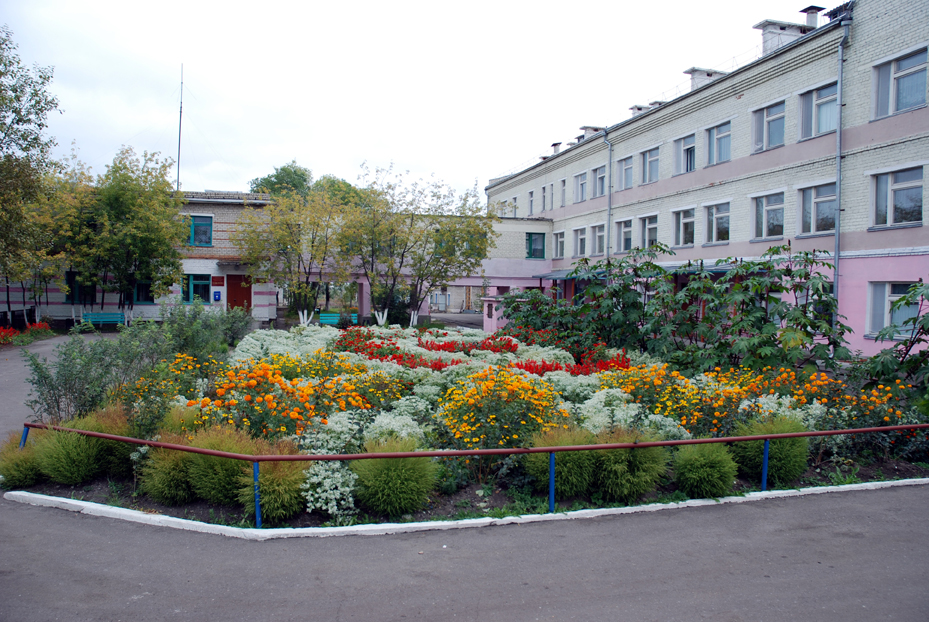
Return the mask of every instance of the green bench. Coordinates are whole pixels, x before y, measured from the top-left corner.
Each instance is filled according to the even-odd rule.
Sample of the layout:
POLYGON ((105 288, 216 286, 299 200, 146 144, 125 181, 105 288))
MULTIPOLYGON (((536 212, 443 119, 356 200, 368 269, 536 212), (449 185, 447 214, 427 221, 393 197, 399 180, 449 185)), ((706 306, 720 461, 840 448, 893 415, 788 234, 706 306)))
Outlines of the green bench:
MULTIPOLYGON (((341 315, 337 313, 320 313, 319 318, 319 325, 330 325, 334 326, 338 324, 341 315)), ((351 324, 358 324, 358 319, 357 312, 351 315, 351 324)))
POLYGON ((82 313, 82 321, 94 324, 125 324, 125 314, 121 312, 100 312, 96 313, 82 313))

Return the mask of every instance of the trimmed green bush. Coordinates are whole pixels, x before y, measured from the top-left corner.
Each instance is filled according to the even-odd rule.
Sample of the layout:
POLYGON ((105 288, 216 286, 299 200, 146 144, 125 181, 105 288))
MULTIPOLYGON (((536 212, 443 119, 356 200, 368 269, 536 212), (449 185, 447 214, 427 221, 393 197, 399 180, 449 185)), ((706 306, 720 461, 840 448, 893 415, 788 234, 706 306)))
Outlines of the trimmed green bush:
POLYGON ((69 485, 80 484, 94 479, 102 470, 101 456, 102 452, 102 443, 97 439, 71 432, 49 431, 37 441, 35 448, 37 461, 41 472, 54 482, 69 485))
MULTIPOLYGON (((131 436, 127 414, 120 405, 110 405, 83 418, 73 420, 64 425, 76 429, 122 436, 131 436)), ((115 477, 129 477, 132 473, 132 466, 130 455, 138 446, 127 443, 102 439, 93 439, 98 445, 99 451, 100 471, 115 477)))
MULTIPOLYGON (((781 485, 790 483, 800 477, 807 469, 808 447, 808 440, 805 436, 800 438, 777 439, 770 441, 768 473, 769 481, 781 485)), ((733 443, 731 451, 741 472, 747 477, 756 481, 761 480, 763 457, 763 441, 733 443)), ((740 436, 802 432, 807 430, 802 423, 794 419, 783 417, 777 417, 765 420, 757 420, 744 424, 739 424, 735 430, 735 435, 740 436)))
MULTIPOLYGON (((180 451, 161 448, 151 448, 141 470, 139 487, 141 492, 148 495, 154 500, 167 505, 179 505, 189 502, 195 497, 190 482, 189 470, 192 454, 180 451)), ((160 442, 184 445, 189 444, 186 437, 169 433, 161 434, 160 442)))
POLYGON ((20 433, 12 431, 0 449, 0 475, 3 479, 0 484, 5 489, 24 488, 32 485, 42 478, 35 452, 35 442, 39 435, 40 430, 31 430, 26 444, 23 449, 19 449, 20 433))
MULTIPOLYGON (((306 501, 301 488, 306 479, 304 472, 308 466, 308 462, 292 461, 282 462, 261 462, 259 472, 260 500, 263 523, 275 524, 287 519, 305 509, 306 501)), ((251 515, 255 514, 254 480, 251 471, 241 474, 239 481, 238 501, 244 506, 247 513, 251 515)), ((257 449, 260 454, 269 455, 295 455, 299 453, 297 446, 290 442, 283 441, 272 446, 267 443, 261 443, 257 449)))
MULTIPOLYGON (((555 487, 556 498, 563 499, 586 494, 591 486, 596 465, 596 455, 591 451, 556 452, 555 487)), ((535 435, 532 439, 532 447, 550 447, 595 444, 594 435, 587 431, 577 428, 557 428, 549 432, 535 435)), ((547 490, 549 483, 549 453, 533 453, 524 456, 526 472, 534 478, 536 490, 547 490)))
MULTIPOLYGON (((198 497, 211 502, 224 505, 233 505, 237 502, 240 476, 245 470, 250 469, 251 465, 238 460, 191 453, 188 472, 192 489, 198 497)), ((216 427, 198 432, 189 444, 194 447, 241 454, 256 454, 257 442, 245 432, 233 429, 216 427)))
MULTIPOLYGON (((429 458, 372 459, 352 461, 350 467, 358 476, 356 491, 357 498, 373 512, 393 517, 413 512, 422 508, 430 491, 434 489, 437 479, 439 465, 429 458)), ((403 439, 390 437, 379 441, 370 441, 365 444, 365 450, 369 453, 392 452, 407 452, 416 450, 416 440, 412 438, 403 439)))
POLYGON ((164 433, 166 432, 179 435, 187 433, 195 427, 193 423, 200 410, 196 408, 174 405, 167 411, 158 428, 159 433, 164 433))
POLYGON ((721 443, 686 445, 680 447, 674 454, 673 462, 675 482, 686 495, 692 498, 715 498, 724 496, 731 492, 734 480, 737 474, 737 466, 725 445, 721 443))
MULTIPOLYGON (((629 503, 656 488, 661 478, 665 473, 668 459, 667 452, 663 447, 649 447, 638 449, 597 450, 597 473, 595 485, 606 500, 629 503)), ((599 444, 642 442, 652 440, 639 432, 620 428, 601 433, 596 437, 599 444)))

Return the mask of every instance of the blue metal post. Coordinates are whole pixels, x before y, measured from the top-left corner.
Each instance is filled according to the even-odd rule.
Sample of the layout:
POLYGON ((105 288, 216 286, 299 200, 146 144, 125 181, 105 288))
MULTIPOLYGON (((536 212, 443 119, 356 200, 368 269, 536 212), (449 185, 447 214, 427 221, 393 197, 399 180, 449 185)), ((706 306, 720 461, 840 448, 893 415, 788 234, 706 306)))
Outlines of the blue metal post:
POLYGON ((259 462, 255 461, 253 465, 254 487, 255 501, 256 527, 260 529, 262 527, 260 503, 259 480, 259 462))
POLYGON ((769 456, 769 447, 770 439, 765 439, 764 444, 763 457, 762 472, 761 491, 766 491, 767 485, 767 479, 769 456))
POLYGON ((27 440, 29 429, 28 427, 24 426, 24 427, 21 439, 19 446, 19 449, 23 449, 27 440))
POLYGON ((554 513, 555 507, 555 453, 550 451, 549 472, 549 513, 554 513))

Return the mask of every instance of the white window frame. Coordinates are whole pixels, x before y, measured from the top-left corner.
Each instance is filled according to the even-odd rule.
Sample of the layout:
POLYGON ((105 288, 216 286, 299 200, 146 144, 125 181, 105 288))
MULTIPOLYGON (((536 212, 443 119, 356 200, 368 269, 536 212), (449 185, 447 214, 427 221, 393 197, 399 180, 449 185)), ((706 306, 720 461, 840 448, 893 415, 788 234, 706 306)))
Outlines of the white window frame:
POLYGON ((871 210, 873 227, 892 227, 900 225, 909 225, 923 222, 925 218, 924 210, 925 204, 925 172, 926 166, 918 166, 906 167, 890 170, 875 171, 871 178, 871 197, 872 206, 871 210), (895 192, 912 189, 918 187, 922 188, 921 218, 918 220, 896 222, 894 218, 894 198, 895 192), (908 181, 896 182, 895 178, 897 174, 908 172, 921 168, 921 179, 908 181), (879 195, 884 194, 885 206, 886 211, 883 223, 879 222, 878 211, 879 195), (888 181, 883 193, 881 187, 881 180, 885 176, 888 181))
POLYGON ((586 170, 584 172, 576 174, 574 177, 574 203, 579 203, 587 200, 587 192, 588 174, 586 170))
POLYGON ((634 238, 632 230, 632 219, 628 219, 615 222, 617 235, 616 234, 617 244, 617 253, 630 252, 634 246, 634 238), (627 231, 629 235, 628 240, 628 247, 626 247, 624 243, 626 240, 625 234, 627 231))
POLYGON ((787 102, 786 98, 771 103, 752 111, 752 153, 758 153, 783 146, 786 142, 786 110, 787 102), (779 121, 783 122, 783 129, 781 133, 781 143, 771 143, 771 125, 779 121), (782 105, 784 110, 778 112, 773 110, 782 105))
POLYGON ((835 132, 838 118, 838 86, 835 80, 812 88, 800 94, 799 99, 800 120, 799 126, 799 141, 835 132), (832 106, 832 116, 834 123, 833 127, 826 129, 819 128, 825 106, 832 106), (822 92, 832 87, 832 93, 823 94, 822 92))
POLYGON ((725 162, 730 161, 732 156, 732 119, 728 119, 708 128, 705 128, 707 144, 707 166, 711 166, 725 162), (728 140, 728 157, 725 159, 720 159, 719 154, 719 148, 720 142, 724 139, 728 140), (728 126, 727 131, 723 132, 718 131, 725 126, 728 126))
POLYGON ((751 200, 752 227, 753 239, 759 240, 783 237, 786 224, 785 219, 786 211, 786 188, 761 193, 757 193, 749 196, 751 200), (777 211, 781 210, 781 233, 771 233, 768 228, 768 213, 777 211), (773 203, 769 204, 768 199, 780 196, 780 203, 773 203), (761 201, 762 217, 760 221, 758 215, 759 201, 761 201))
POLYGON ((728 244, 732 236, 731 205, 733 200, 727 199, 709 203, 705 203, 701 206, 706 210, 707 219, 706 234, 706 244, 728 244), (727 231, 725 240, 719 240, 717 221, 724 218, 727 220, 727 231), (725 205, 725 211, 720 213, 719 209, 725 205))
POLYGON ((691 133, 674 141, 675 162, 674 163, 675 175, 682 174, 695 171, 697 167, 696 148, 696 133, 691 133))
POLYGON ((586 227, 581 227, 573 229, 573 257, 582 257, 586 256, 587 249, 586 246, 586 227))
POLYGON ((566 205, 566 178, 560 179, 560 191, 561 189, 560 198, 560 207, 564 208, 566 205))
POLYGON ((904 108, 898 108, 896 83, 899 80, 923 71, 929 80, 929 65, 926 61, 902 70, 898 70, 898 62, 925 51, 929 60, 929 43, 924 43, 908 48, 890 57, 885 57, 872 64, 873 82, 872 107, 873 111, 872 119, 879 119, 918 108, 926 105, 926 94, 924 89, 923 102, 904 108), (885 84, 881 84, 883 76, 885 84))
POLYGON ((696 217, 697 205, 692 205, 679 208, 672 211, 672 215, 674 230, 674 247, 687 247, 694 246, 696 238, 696 217), (691 239, 690 243, 685 241, 684 228, 687 223, 692 224, 691 239), (685 216, 689 212, 689 216, 685 216))
POLYGON ((655 233, 655 242, 658 242, 658 213, 651 213, 638 216, 640 224, 641 248, 647 248, 651 245, 648 243, 648 231, 654 229, 655 233), (655 222, 650 222, 653 218, 655 222))
POLYGON ((633 164, 634 156, 630 155, 617 161, 618 167, 619 191, 626 190, 632 188, 634 184, 633 169, 633 164))
POLYGON ((653 183, 659 180, 660 176, 660 145, 645 150, 641 152, 642 171, 642 185, 653 183), (651 164, 654 164, 654 176, 652 176, 651 164))
POLYGON ((799 235, 812 235, 828 233, 834 233, 835 227, 836 192, 835 181, 829 181, 824 183, 798 188, 799 192, 797 227, 799 235), (821 204, 833 202, 833 227, 829 229, 818 229, 816 225, 818 220, 817 214, 821 204), (806 207, 809 207, 810 222, 808 231, 804 230, 807 224, 806 219, 806 207), (825 194, 829 185, 833 186, 832 194, 825 194))
POLYGON ((528 214, 531 216, 534 212, 534 191, 528 191, 528 205, 529 209, 528 214))
POLYGON ((593 180, 593 186, 592 199, 606 195, 608 190, 606 187, 606 165, 596 168, 591 171, 591 176, 593 180))
POLYGON ((541 210, 542 212, 546 211, 547 205, 547 188, 544 184, 542 187, 541 206, 541 210))
POLYGON ((590 225, 591 237, 591 256, 597 256, 605 254, 606 250, 606 228, 605 223, 598 223, 596 224, 590 225))
MULTIPOLYGON (((915 282, 903 281, 892 281, 888 282, 870 282, 869 293, 871 300, 869 319, 869 335, 875 335, 883 328, 891 325, 891 305, 898 299, 904 295, 903 293, 893 294, 892 291, 894 285, 904 285, 908 289, 915 282), (877 325, 878 316, 880 319, 880 326, 877 325)), ((898 335, 903 334, 902 331, 897 333, 898 335)))
POLYGON ((552 240, 553 238, 553 258, 558 259, 564 258, 565 244, 565 230, 553 232, 552 240))
POLYGON ((518 204, 517 202, 518 196, 513 196, 510 202, 510 203, 512 207, 512 217, 516 219, 517 215, 518 204))

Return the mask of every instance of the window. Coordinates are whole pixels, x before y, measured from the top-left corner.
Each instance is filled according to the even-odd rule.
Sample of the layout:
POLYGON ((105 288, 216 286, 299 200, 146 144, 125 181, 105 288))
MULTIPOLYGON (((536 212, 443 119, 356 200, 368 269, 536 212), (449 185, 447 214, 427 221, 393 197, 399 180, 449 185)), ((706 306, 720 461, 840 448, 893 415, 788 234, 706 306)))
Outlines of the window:
POLYGON ((833 84, 828 86, 805 93, 800 97, 801 107, 801 138, 808 138, 830 132, 835 131, 837 127, 838 114, 837 93, 837 85, 833 84))
POLYGON ((730 207, 729 203, 723 203, 707 207, 707 243, 729 242, 729 221, 730 207))
POLYGON ((832 183, 802 190, 801 209, 801 233, 818 233, 830 231, 834 231, 835 227, 836 193, 836 184, 832 183))
POLYGON ((587 173, 585 172, 574 177, 575 186, 574 187, 574 203, 585 201, 587 197, 587 173))
POLYGON ((759 152, 783 145, 785 133, 785 117, 786 107, 784 101, 761 110, 754 112, 754 131, 753 152, 759 152))
POLYGON ((915 108, 926 104, 927 75, 927 48, 875 67, 876 76, 876 111, 875 118, 885 117, 891 114, 915 108))
POLYGON ((691 135, 675 141, 675 174, 679 174, 694 171, 696 167, 696 158, 695 135, 691 135))
POLYGON ((582 228, 574 231, 574 256, 586 256, 586 228, 582 228))
POLYGON ((605 225, 592 226, 592 234, 593 242, 592 255, 601 255, 605 253, 605 225))
POLYGON ((903 322, 907 319, 914 317, 918 314, 919 308, 918 304, 908 305, 903 306, 894 311, 891 310, 892 304, 907 292, 912 283, 872 283, 871 333, 875 334, 883 328, 894 324, 901 327, 898 334, 903 332, 903 322))
POLYGON ((631 188, 633 185, 633 159, 631 156, 618 162, 619 166, 619 190, 623 190, 631 188))
POLYGON ((554 258, 563 258, 565 249, 565 236, 564 232, 553 233, 554 245, 554 258))
POLYGON ((565 207, 566 203, 566 180, 560 180, 560 207, 565 207))
POLYGON ((555 205, 555 203, 554 184, 550 184, 549 187, 550 204, 550 209, 554 209, 555 205))
POLYGON ((526 233, 526 257, 533 259, 544 259, 545 255, 545 233, 526 233))
POLYGON ((190 245, 195 246, 212 246, 212 232, 213 216, 191 216, 191 224, 190 245))
POLYGON ((616 223, 617 227, 617 246, 619 252, 627 252, 631 250, 633 246, 632 225, 632 220, 628 220, 616 223))
POLYGON ((642 184, 651 183, 658 180, 659 172, 659 148, 657 147, 642 153, 642 184))
POLYGON ((688 209, 674 212, 674 225, 675 229, 674 242, 675 246, 694 245, 695 223, 695 209, 688 209))
POLYGON ((517 197, 514 197, 511 199, 512 217, 516 218, 517 214, 517 197))
POLYGON ((606 183, 606 166, 601 166, 593 171, 594 187, 593 196, 596 197, 604 196, 607 192, 606 183))
POLYGON ((784 223, 784 193, 779 193, 755 198, 755 238, 761 238, 774 237, 783 235, 784 223))
POLYGON ((707 165, 713 165, 730 160, 731 130, 731 122, 725 122, 707 131, 707 165))
POLYGON ((922 222, 923 169, 920 167, 897 172, 884 174, 875 176, 875 226, 887 226, 908 223, 922 222))
POLYGON ((195 299, 199 299, 208 305, 210 301, 210 275, 206 274, 184 274, 181 282, 182 288, 182 300, 186 303, 192 303, 195 299))
POLYGON ((534 212, 534 191, 529 191, 528 195, 529 205, 529 215, 532 215, 534 212))
POLYGON ((546 186, 542 186, 542 194, 541 209, 543 212, 546 211, 547 205, 547 195, 546 190, 547 190, 546 186))
POLYGON ((139 282, 135 284, 134 293, 134 298, 133 302, 136 304, 154 304, 155 300, 151 290, 151 282, 139 282))
POLYGON ((649 247, 657 243, 658 239, 658 235, 657 216, 652 216, 648 217, 640 218, 641 224, 641 237, 643 247, 649 247))

